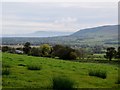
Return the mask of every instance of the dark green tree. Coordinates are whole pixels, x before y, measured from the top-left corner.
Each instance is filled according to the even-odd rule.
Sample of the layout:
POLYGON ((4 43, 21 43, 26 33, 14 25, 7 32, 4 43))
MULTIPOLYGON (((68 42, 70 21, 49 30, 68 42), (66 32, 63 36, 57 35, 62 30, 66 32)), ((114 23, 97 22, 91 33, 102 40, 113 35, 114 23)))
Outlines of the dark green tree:
POLYGON ((55 45, 53 48, 53 52, 52 53, 55 57, 59 57, 60 59, 69 60, 73 60, 77 59, 78 55, 75 49, 72 49, 71 47, 59 45, 55 45))
POLYGON ((31 47, 30 55, 35 56, 41 56, 41 53, 40 48, 37 48, 33 47, 32 49, 31 47))
POLYGON ((30 42, 26 42, 24 45, 23 50, 25 54, 29 54, 31 49, 30 44, 31 46, 30 42))
POLYGON ((3 46, 2 48, 2 52, 6 52, 10 50, 10 47, 6 46, 3 46))
POLYGON ((107 48, 107 51, 105 57, 109 59, 110 62, 114 56, 115 58, 116 52, 116 51, 114 47, 111 47, 107 48))
POLYGON ((117 53, 116 57, 119 58, 120 58, 120 47, 118 47, 117 53))
POLYGON ((73 60, 76 60, 78 56, 76 52, 70 52, 69 54, 69 58, 73 60))
POLYGON ((65 47, 61 45, 55 45, 54 47, 53 45, 52 56, 53 57, 57 57, 55 56, 59 57, 60 55, 60 53, 59 53, 61 50, 62 49, 65 47))

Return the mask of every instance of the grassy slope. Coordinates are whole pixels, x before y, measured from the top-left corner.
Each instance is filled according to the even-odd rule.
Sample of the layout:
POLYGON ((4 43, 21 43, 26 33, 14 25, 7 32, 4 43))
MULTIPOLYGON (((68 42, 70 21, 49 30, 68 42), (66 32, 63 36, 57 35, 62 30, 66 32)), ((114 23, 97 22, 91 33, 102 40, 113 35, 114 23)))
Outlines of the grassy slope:
POLYGON ((86 63, 82 63, 66 61, 53 59, 49 58, 35 57, 23 55, 19 55, 13 54, 3 53, 2 59, 3 61, 3 67, 4 69, 4 65, 10 65, 10 69, 11 71, 10 75, 6 76, 4 74, 3 79, 3 87, 34 87, 45 88, 50 86, 51 85, 51 81, 52 77, 57 76, 69 77, 71 79, 76 83, 75 87, 80 88, 96 88, 111 87, 115 87, 118 85, 116 84, 115 83, 118 76, 118 67, 116 66, 105 64, 86 63), (107 70, 107 78, 105 79, 100 78, 88 75, 88 71, 89 69, 93 69, 95 68, 99 68, 107 70), (18 64, 30 65, 31 63, 34 64, 36 64, 42 66, 42 69, 38 71, 34 71, 28 70, 26 66, 18 66, 18 64))

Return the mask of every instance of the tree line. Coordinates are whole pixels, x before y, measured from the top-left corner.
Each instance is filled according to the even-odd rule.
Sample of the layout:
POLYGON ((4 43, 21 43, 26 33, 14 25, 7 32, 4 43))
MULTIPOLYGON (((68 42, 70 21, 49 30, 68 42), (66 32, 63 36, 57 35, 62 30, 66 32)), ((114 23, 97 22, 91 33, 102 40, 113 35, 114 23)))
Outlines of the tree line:
MULTIPOLYGON (((31 55, 32 56, 45 57, 58 58, 66 60, 70 60, 83 59, 88 55, 86 54, 90 54, 83 49, 84 48, 75 49, 68 46, 60 45, 56 45, 52 46, 48 44, 43 44, 38 47, 31 47, 31 46, 30 42, 27 42, 25 43, 23 48, 18 48, 14 49, 16 48, 11 48, 7 46, 3 46, 2 48, 2 52, 4 52, 8 51, 12 53, 15 53, 15 50, 18 50, 23 51, 23 54, 31 55)), ((117 50, 113 47, 108 47, 106 50, 104 57, 110 60, 111 62, 112 58, 120 58, 120 48, 119 46, 117 50)), ((94 50, 94 52, 101 52, 98 50, 102 49, 99 47, 95 47, 94 50)))
POLYGON ((32 49, 29 42, 26 42, 23 48, 24 53, 28 55, 36 56, 45 57, 49 57, 56 58, 57 57, 61 59, 68 60, 66 59, 71 60, 76 59, 80 56, 80 52, 79 51, 74 49, 67 46, 57 45, 51 46, 48 44, 44 44, 39 47, 32 47, 32 49))

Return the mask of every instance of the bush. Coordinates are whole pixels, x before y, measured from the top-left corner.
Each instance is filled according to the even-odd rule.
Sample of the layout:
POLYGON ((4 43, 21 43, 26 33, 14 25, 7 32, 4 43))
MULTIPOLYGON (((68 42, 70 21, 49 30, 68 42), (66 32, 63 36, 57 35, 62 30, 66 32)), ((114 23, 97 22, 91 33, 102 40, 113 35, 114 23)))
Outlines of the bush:
POLYGON ((107 72, 103 70, 97 69, 99 70, 90 70, 89 72, 89 76, 94 76, 99 77, 105 79, 107 76, 107 72))
POLYGON ((2 71, 2 75, 9 75, 10 73, 10 69, 8 68, 3 68, 2 71))
POLYGON ((55 90, 59 90, 57 89, 64 90, 72 90, 74 85, 74 82, 73 81, 69 79, 64 77, 65 78, 61 77, 54 77, 53 80, 52 84, 53 84, 52 88, 55 90))
POLYGON ((41 70, 41 67, 37 65, 28 65, 27 69, 28 67, 28 70, 41 70))

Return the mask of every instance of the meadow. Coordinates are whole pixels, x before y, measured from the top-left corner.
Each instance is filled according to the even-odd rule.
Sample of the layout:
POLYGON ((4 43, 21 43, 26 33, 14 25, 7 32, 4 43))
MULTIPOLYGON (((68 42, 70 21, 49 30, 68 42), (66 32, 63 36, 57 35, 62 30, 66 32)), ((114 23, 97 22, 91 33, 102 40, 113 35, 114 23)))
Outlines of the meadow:
POLYGON ((75 62, 64 60, 50 58, 40 57, 36 57, 24 55, 13 54, 7 53, 0 53, 1 54, 2 54, 2 72, 3 70, 2 84, 3 88, 39 88, 43 89, 48 88, 52 88, 53 84, 53 78, 56 77, 60 78, 61 77, 67 78, 73 82, 74 84, 73 88, 117 88, 119 85, 120 87, 120 83, 117 83, 118 77, 118 71, 119 69, 117 65, 110 64, 106 63, 107 64, 101 63, 91 63, 75 62), (102 75, 98 73, 101 71, 102 71, 102 75), (100 77, 102 76, 106 76, 104 78, 100 77))

